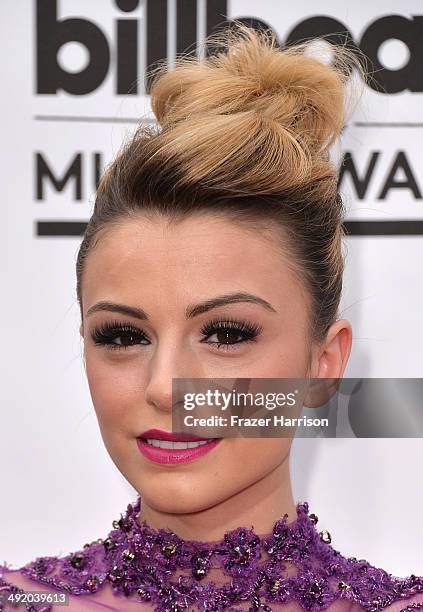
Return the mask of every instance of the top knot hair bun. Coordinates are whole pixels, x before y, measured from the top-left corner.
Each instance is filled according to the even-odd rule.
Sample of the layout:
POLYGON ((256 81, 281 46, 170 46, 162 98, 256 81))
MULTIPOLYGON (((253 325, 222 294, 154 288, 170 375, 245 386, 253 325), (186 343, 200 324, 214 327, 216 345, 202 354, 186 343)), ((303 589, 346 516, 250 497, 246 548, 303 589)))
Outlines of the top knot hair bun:
POLYGON ((235 222, 245 224, 255 232, 268 231, 290 252, 294 266, 310 294, 310 334, 313 339, 322 339, 336 317, 342 286, 343 258, 341 249, 343 232, 343 204, 337 185, 338 172, 330 160, 329 149, 341 132, 345 120, 346 83, 354 68, 358 68, 360 76, 366 76, 358 57, 345 47, 327 44, 331 62, 321 61, 309 53, 311 41, 281 49, 270 31, 254 29, 241 22, 233 22, 229 28, 205 39, 206 50, 211 43, 212 52, 203 59, 192 55, 179 55, 171 68, 164 62, 152 72, 151 105, 158 122, 142 122, 106 169, 98 186, 93 214, 87 226, 77 259, 77 296, 82 309, 82 280, 86 257, 105 231, 123 219, 158 213, 171 221, 183 219, 195 213, 218 214, 235 222))
POLYGON ((272 34, 267 31, 257 31, 237 21, 235 26, 215 38, 221 51, 199 62, 196 58, 178 57, 174 68, 168 71, 163 67, 151 88, 151 106, 159 123, 165 130, 181 128, 186 135, 190 134, 198 155, 205 155, 208 160, 208 175, 224 163, 226 175, 234 163, 234 188, 250 189, 241 179, 243 167, 251 173, 252 158, 256 161, 255 188, 251 191, 281 191, 289 186, 296 187, 328 174, 328 150, 340 134, 344 124, 345 114, 345 84, 354 66, 360 69, 360 64, 352 52, 342 47, 333 46, 331 64, 326 64, 305 52, 309 42, 281 49, 272 34), (263 180, 256 181, 261 174, 263 180))

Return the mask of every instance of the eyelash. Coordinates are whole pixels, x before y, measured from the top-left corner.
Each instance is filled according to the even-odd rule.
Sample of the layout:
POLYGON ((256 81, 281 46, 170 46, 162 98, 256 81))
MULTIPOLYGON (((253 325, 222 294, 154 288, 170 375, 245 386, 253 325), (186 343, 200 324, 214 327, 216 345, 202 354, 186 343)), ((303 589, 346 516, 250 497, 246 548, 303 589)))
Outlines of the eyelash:
MULTIPOLYGON (((229 318, 224 320, 220 319, 210 321, 201 328, 201 333, 206 337, 200 342, 206 342, 206 338, 218 332, 224 331, 229 333, 235 332, 244 339, 232 343, 224 342, 211 342, 217 349, 232 350, 234 346, 248 342, 254 342, 256 338, 262 331, 262 327, 258 324, 243 320, 238 320, 229 318)), ((145 333, 140 329, 132 325, 119 323, 118 321, 112 321, 100 325, 91 332, 91 338, 96 345, 103 346, 109 350, 126 350, 135 344, 131 344, 126 346, 113 343, 114 338, 124 336, 129 337, 133 336, 143 344, 148 344, 144 341, 148 339, 145 333)))
MULTIPOLYGON (((221 331, 232 332, 236 332, 244 338, 242 340, 232 343, 226 343, 214 342, 208 344, 214 344, 219 349, 223 346, 225 350, 233 350, 231 346, 248 342, 254 342, 256 338, 262 331, 262 327, 258 324, 247 321, 228 318, 224 320, 220 319, 215 319, 208 322, 201 328, 201 332, 206 338, 215 333, 221 331)), ((201 341, 205 343, 205 339, 201 341)))

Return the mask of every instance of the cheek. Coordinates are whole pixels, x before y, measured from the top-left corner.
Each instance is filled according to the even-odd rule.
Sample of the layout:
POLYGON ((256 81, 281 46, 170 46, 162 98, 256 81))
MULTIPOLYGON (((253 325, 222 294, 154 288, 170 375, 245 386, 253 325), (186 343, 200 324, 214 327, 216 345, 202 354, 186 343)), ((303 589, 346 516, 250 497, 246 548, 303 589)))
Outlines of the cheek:
POLYGON ((307 337, 303 333, 299 333, 291 343, 287 344, 281 356, 280 364, 281 378, 302 378, 306 376, 310 363, 311 355, 307 337))
POLYGON ((292 316, 275 328, 273 336, 270 337, 268 342, 263 343, 263 349, 261 352, 259 360, 252 364, 253 368, 252 376, 259 377, 290 378, 301 378, 305 377, 309 367, 311 354, 310 348, 309 328, 302 315, 297 321, 292 316))
POLYGON ((86 371, 88 383, 92 400, 97 417, 101 426, 105 428, 113 426, 113 430, 123 428, 132 407, 140 404, 140 397, 142 382, 139 369, 132 364, 131 368, 127 363, 119 362, 115 357, 101 355, 93 349, 87 349, 86 354, 86 371))
POLYGON ((311 355, 304 339, 304 337, 295 342, 290 343, 282 342, 276 342, 270 351, 266 351, 261 360, 257 363, 252 364, 251 378, 305 378, 309 367, 311 355))

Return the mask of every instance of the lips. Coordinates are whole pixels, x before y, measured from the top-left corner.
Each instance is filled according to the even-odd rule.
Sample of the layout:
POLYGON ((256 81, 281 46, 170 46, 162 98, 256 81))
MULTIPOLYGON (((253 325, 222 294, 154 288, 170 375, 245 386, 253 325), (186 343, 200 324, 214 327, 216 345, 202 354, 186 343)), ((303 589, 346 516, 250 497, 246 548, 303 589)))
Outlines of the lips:
POLYGON ((149 429, 137 438, 137 446, 142 455, 151 461, 162 464, 177 464, 189 462, 204 456, 215 448, 221 441, 221 439, 203 438, 186 433, 168 432, 156 429, 149 429))

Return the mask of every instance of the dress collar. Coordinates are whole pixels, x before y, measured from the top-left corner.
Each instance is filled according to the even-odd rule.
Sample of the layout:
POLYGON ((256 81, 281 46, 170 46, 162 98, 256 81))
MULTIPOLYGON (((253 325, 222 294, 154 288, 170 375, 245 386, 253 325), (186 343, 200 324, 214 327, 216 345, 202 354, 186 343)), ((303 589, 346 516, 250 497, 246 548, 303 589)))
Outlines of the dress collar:
POLYGON ((314 611, 325 609, 338 599, 347 599, 371 611, 381 610, 394 601, 411 596, 423 590, 423 577, 412 576, 402 579, 393 576, 382 569, 371 566, 365 559, 346 558, 331 546, 331 535, 325 530, 319 532, 316 526, 318 519, 316 515, 309 512, 309 503, 303 502, 296 504, 297 518, 288 524, 286 514, 275 522, 271 534, 260 536, 251 529, 242 527, 226 532, 221 540, 210 542, 182 539, 170 530, 152 528, 144 521, 137 521, 142 499, 138 496, 136 502, 128 505, 125 513, 113 523, 113 529, 106 538, 85 545, 81 550, 64 557, 41 557, 24 567, 22 571, 34 579, 74 594, 94 593, 108 584, 115 594, 154 604, 156 612, 179 612, 185 610, 222 610, 245 604, 247 609, 269 611, 275 606, 295 601, 307 610, 314 611))

